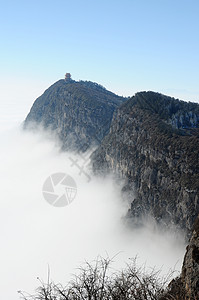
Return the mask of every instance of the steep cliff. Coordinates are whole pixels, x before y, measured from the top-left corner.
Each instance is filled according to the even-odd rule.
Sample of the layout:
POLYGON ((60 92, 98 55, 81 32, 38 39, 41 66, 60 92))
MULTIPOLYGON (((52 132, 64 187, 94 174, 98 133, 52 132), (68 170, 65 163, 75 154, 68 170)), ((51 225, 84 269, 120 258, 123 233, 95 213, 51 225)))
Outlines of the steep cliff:
POLYGON ((171 299, 180 300, 199 300, 199 215, 195 222, 192 230, 192 234, 188 245, 186 251, 183 264, 181 273, 179 277, 171 281, 168 287, 168 289, 164 296, 159 300, 173 300, 171 299))
POLYGON ((71 148, 84 151, 93 144, 99 144, 98 148, 92 155, 91 159, 94 172, 101 173, 113 172, 120 178, 126 179, 126 184, 123 191, 132 202, 126 218, 133 222, 137 222, 147 215, 153 216, 158 222, 162 222, 168 226, 173 224, 185 230, 190 238, 185 257, 180 277, 172 281, 168 288, 168 293, 160 299, 194 300, 199 299, 199 194, 199 105, 194 103, 187 103, 155 92, 140 92, 130 99, 117 96, 96 83, 82 81, 78 82, 71 80, 60 80, 45 91, 43 95, 35 101, 24 123, 25 128, 29 127, 32 123, 41 124, 45 127, 56 131, 62 142, 64 148, 71 148))
POLYGON ((42 124, 45 128, 49 128, 57 133, 62 142, 65 149, 68 148, 84 151, 93 144, 99 144, 109 130, 114 110, 126 100, 126 99, 108 91, 102 86, 92 82, 82 81, 77 82, 73 80, 59 80, 44 92, 34 103, 24 123, 25 128, 40 124, 42 124))
POLYGON ((186 298, 184 299, 189 299, 189 300, 193 299, 195 300, 199 299, 199 216, 198 216, 193 227, 193 230, 191 238, 186 252, 182 269, 181 279, 182 285, 185 291, 186 298))
POLYGON ((114 115, 109 134, 105 137, 102 143, 92 156, 92 161, 94 172, 106 172, 111 171, 126 179, 127 183, 124 189, 131 198, 132 203, 127 216, 134 221, 139 219, 143 216, 150 214, 159 221, 169 225, 175 224, 181 228, 185 229, 189 232, 199 211, 199 110, 199 105, 194 103, 188 103, 153 92, 140 92, 123 104, 114 115))

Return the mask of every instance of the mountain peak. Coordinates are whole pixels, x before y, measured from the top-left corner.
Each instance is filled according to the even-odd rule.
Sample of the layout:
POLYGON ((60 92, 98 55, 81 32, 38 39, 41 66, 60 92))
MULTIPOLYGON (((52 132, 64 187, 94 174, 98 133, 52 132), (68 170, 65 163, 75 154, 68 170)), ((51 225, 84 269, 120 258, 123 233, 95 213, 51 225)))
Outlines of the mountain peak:
POLYGON ((113 114, 116 108, 117 108, 127 99, 114 94, 103 87, 103 86, 91 81, 75 81, 71 79, 71 73, 66 73, 65 79, 62 79, 56 82, 45 91, 34 103, 25 121, 24 126, 26 127, 33 123, 42 124, 45 128, 49 128, 56 131, 65 148, 70 148, 78 150, 86 149, 94 144, 98 145, 106 134, 109 129, 113 114))

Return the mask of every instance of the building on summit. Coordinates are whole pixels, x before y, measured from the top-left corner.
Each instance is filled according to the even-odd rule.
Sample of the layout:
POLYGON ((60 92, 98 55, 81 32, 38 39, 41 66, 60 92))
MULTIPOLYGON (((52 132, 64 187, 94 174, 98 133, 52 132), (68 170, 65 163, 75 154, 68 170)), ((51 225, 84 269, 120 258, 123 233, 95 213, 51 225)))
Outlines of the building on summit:
POLYGON ((67 81, 71 80, 71 74, 70 73, 66 73, 65 76, 65 81, 67 81))

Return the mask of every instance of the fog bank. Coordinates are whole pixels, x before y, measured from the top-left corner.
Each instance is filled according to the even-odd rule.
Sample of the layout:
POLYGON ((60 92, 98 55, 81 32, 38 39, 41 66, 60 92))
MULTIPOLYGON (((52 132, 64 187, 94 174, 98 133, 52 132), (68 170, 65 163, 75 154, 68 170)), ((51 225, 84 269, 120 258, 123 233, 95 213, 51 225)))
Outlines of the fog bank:
POLYGON ((87 168, 82 173, 76 165, 83 166, 79 156, 71 153, 61 153, 58 146, 50 139, 48 134, 40 133, 23 132, 19 127, 0 131, 1 152, 0 157, 1 169, 0 173, 1 187, 0 212, 0 235, 1 239, 0 264, 1 268, 0 279, 2 286, 1 295, 2 299, 20 299, 17 290, 24 290, 31 293, 38 286, 37 275, 46 281, 48 266, 50 267, 51 277, 55 282, 66 283, 71 273, 75 273, 78 266, 85 260, 95 259, 99 255, 106 256, 107 254, 111 257, 118 253, 115 259, 114 268, 123 267, 129 259, 138 255, 138 261, 152 267, 162 268, 164 273, 173 268, 180 270, 185 249, 183 238, 180 234, 176 236, 170 231, 164 233, 156 227, 156 231, 150 222, 142 229, 127 230, 121 219, 126 213, 128 206, 123 200, 120 193, 121 186, 115 184, 111 177, 103 179, 92 177, 87 168), (44 198, 42 192, 44 183, 50 175, 60 173, 69 174, 75 181, 77 188, 77 193, 72 203, 63 207, 56 207, 48 203, 44 198))

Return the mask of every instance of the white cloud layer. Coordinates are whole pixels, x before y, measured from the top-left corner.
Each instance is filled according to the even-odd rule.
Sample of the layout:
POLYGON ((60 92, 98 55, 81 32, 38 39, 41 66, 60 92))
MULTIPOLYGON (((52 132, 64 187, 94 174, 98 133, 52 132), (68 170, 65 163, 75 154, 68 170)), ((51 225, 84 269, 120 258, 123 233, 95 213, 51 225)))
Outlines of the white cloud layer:
POLYGON ((71 274, 76 272, 75 268, 85 260, 95 259, 99 254, 105 257, 107 252, 111 257, 120 252, 116 258, 114 267, 120 267, 131 258, 138 255, 140 262, 145 262, 150 266, 163 267, 164 274, 170 268, 176 267, 180 271, 185 248, 181 235, 176 236, 170 232, 163 233, 149 225, 142 229, 130 231, 125 228, 121 221, 121 217, 125 215, 127 207, 122 201, 120 195, 120 187, 115 185, 111 178, 102 179, 94 178, 89 182, 84 174, 79 175, 78 167, 71 167, 70 158, 75 154, 65 153, 60 153, 58 148, 45 134, 39 133, 22 132, 19 128, 0 132, 0 141, 1 145, 0 162, 1 167, 0 172, 1 187, 0 210, 0 266, 1 298, 9 300, 20 299, 17 290, 24 290, 31 293, 38 285, 37 276, 46 280, 47 276, 48 264, 51 271, 51 278, 56 282, 66 283, 71 274), (77 185, 77 196, 71 204, 62 208, 57 208, 47 203, 42 194, 42 186, 48 176, 58 172, 66 173, 73 177, 77 185))

